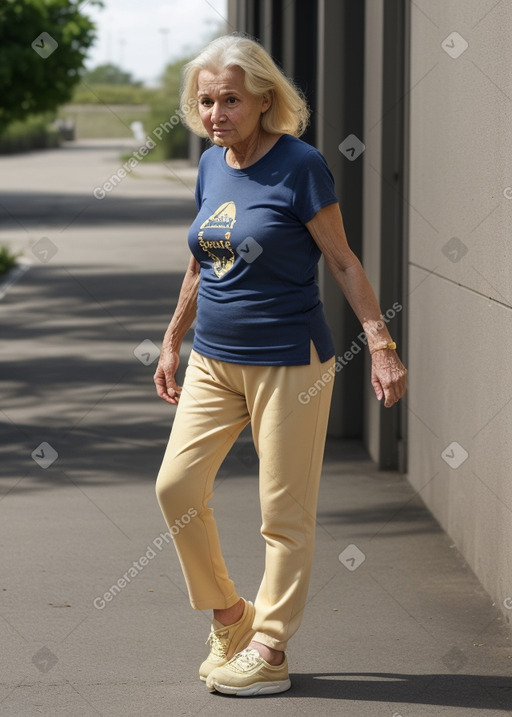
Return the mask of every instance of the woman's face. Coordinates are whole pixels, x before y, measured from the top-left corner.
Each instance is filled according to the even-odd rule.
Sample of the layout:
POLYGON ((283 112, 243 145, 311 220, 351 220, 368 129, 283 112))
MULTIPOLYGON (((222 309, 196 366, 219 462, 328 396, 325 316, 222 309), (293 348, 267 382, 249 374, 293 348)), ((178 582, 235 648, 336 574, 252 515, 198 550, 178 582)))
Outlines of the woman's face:
POLYGON ((261 115, 271 105, 268 96, 254 96, 246 90, 244 84, 244 72, 239 66, 231 66, 217 74, 208 70, 201 70, 198 75, 198 107, 200 116, 204 126, 210 138, 215 144, 225 147, 243 147, 250 144, 251 140, 256 139, 260 132, 261 115))

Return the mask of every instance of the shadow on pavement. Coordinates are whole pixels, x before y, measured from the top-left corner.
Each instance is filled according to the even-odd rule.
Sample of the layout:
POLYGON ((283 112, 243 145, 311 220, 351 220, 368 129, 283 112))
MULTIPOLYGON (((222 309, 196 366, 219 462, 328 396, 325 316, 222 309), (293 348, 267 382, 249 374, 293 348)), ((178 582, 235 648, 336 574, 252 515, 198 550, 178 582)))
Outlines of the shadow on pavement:
POLYGON ((14 229, 47 226, 66 227, 72 224, 75 228, 82 226, 100 226, 106 229, 124 224, 153 226, 168 226, 189 224, 195 210, 194 190, 190 187, 190 199, 169 196, 127 197, 116 196, 114 191, 103 199, 98 199, 93 196, 93 187, 90 194, 67 194, 47 192, 3 192, 0 196, 0 219, 3 231, 14 229))
MULTIPOLYGON (((145 365, 134 355, 134 350, 142 341, 149 340, 159 349, 181 286, 184 274, 170 271, 146 273, 107 270, 102 267, 73 268, 46 266, 34 268, 2 302, 2 335, 12 348, 4 356, 1 375, 0 442, 6 459, 0 462, 0 494, 43 490, 48 487, 66 487, 72 482, 89 486, 101 486, 155 480, 176 410, 157 397, 152 378, 157 362, 145 365), (59 454, 54 463, 43 470, 32 457, 32 452, 42 443, 47 443, 59 454)), ((220 469, 218 480, 242 473, 256 477, 258 462, 249 431, 245 430, 220 469)), ((183 381, 192 335, 190 331, 182 347, 178 381, 183 381)))
MULTIPOLYGON (((291 674, 292 689, 281 697, 294 698, 349 700, 356 702, 381 702, 387 705, 414 704, 479 709, 512 710, 512 678, 507 676, 489 676, 465 674, 424 674, 368 673, 327 673, 291 674)), ((217 697, 237 700, 239 698, 213 693, 217 697)), ((396 717, 401 715, 394 707, 396 717)))
MULTIPOLYGON (((167 271, 155 273, 113 272, 94 267, 79 269, 36 267, 2 301, 2 336, 6 340, 0 380, 1 394, 1 441, 6 458, 0 462, 0 478, 12 479, 29 475, 34 481, 23 481, 23 490, 43 488, 48 482, 59 486, 63 481, 62 471, 96 484, 154 477, 169 431, 174 410, 157 397, 152 378, 157 361, 144 365, 133 352, 143 340, 152 341, 159 350, 184 274, 167 271), (32 452, 43 440, 51 444, 60 456, 54 464, 43 471, 30 456, 32 452)), ((182 380, 187 348, 185 344, 178 376, 182 380)))

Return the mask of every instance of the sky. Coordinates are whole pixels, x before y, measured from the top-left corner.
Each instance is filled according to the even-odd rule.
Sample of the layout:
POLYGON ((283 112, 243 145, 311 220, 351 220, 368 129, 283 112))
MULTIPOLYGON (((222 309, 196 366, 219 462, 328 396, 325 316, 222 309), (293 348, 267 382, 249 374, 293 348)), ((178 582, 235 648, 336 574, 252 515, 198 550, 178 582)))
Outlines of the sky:
POLYGON ((227 0, 105 0, 103 9, 91 5, 85 0, 81 5, 84 13, 94 20, 98 28, 96 44, 89 50, 89 58, 86 63, 88 70, 110 61, 131 73, 136 80, 141 80, 148 84, 156 84, 165 65, 191 52, 201 49, 220 25, 227 33, 227 0))

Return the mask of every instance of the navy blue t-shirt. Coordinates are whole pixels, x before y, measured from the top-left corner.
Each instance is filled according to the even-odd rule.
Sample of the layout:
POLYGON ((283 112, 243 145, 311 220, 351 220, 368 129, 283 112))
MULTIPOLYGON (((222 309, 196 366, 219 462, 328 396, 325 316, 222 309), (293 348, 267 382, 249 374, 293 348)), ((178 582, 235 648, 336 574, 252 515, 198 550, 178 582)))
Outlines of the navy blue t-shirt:
POLYGON ((305 365, 310 363, 310 343, 312 339, 322 363, 335 354, 332 336, 326 323, 314 273, 321 253, 305 225, 320 209, 337 202, 332 174, 319 150, 290 135, 283 135, 259 161, 244 169, 233 169, 225 161, 226 149, 213 145, 200 159, 196 191, 198 214, 189 231, 188 240, 191 251, 201 266, 197 305, 197 318, 193 347, 200 354, 225 361, 246 364, 279 365, 305 365))

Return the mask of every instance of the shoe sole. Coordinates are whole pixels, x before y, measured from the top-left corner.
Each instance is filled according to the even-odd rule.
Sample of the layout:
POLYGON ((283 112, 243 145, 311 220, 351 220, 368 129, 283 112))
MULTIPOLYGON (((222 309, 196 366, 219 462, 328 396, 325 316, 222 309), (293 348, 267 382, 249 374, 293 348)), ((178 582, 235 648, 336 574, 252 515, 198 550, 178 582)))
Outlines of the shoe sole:
POLYGON ((291 683, 290 679, 277 681, 256 683, 243 688, 215 683, 209 688, 210 692, 217 691, 222 693, 244 697, 259 695, 272 694, 280 693, 286 691, 291 688, 291 683))

